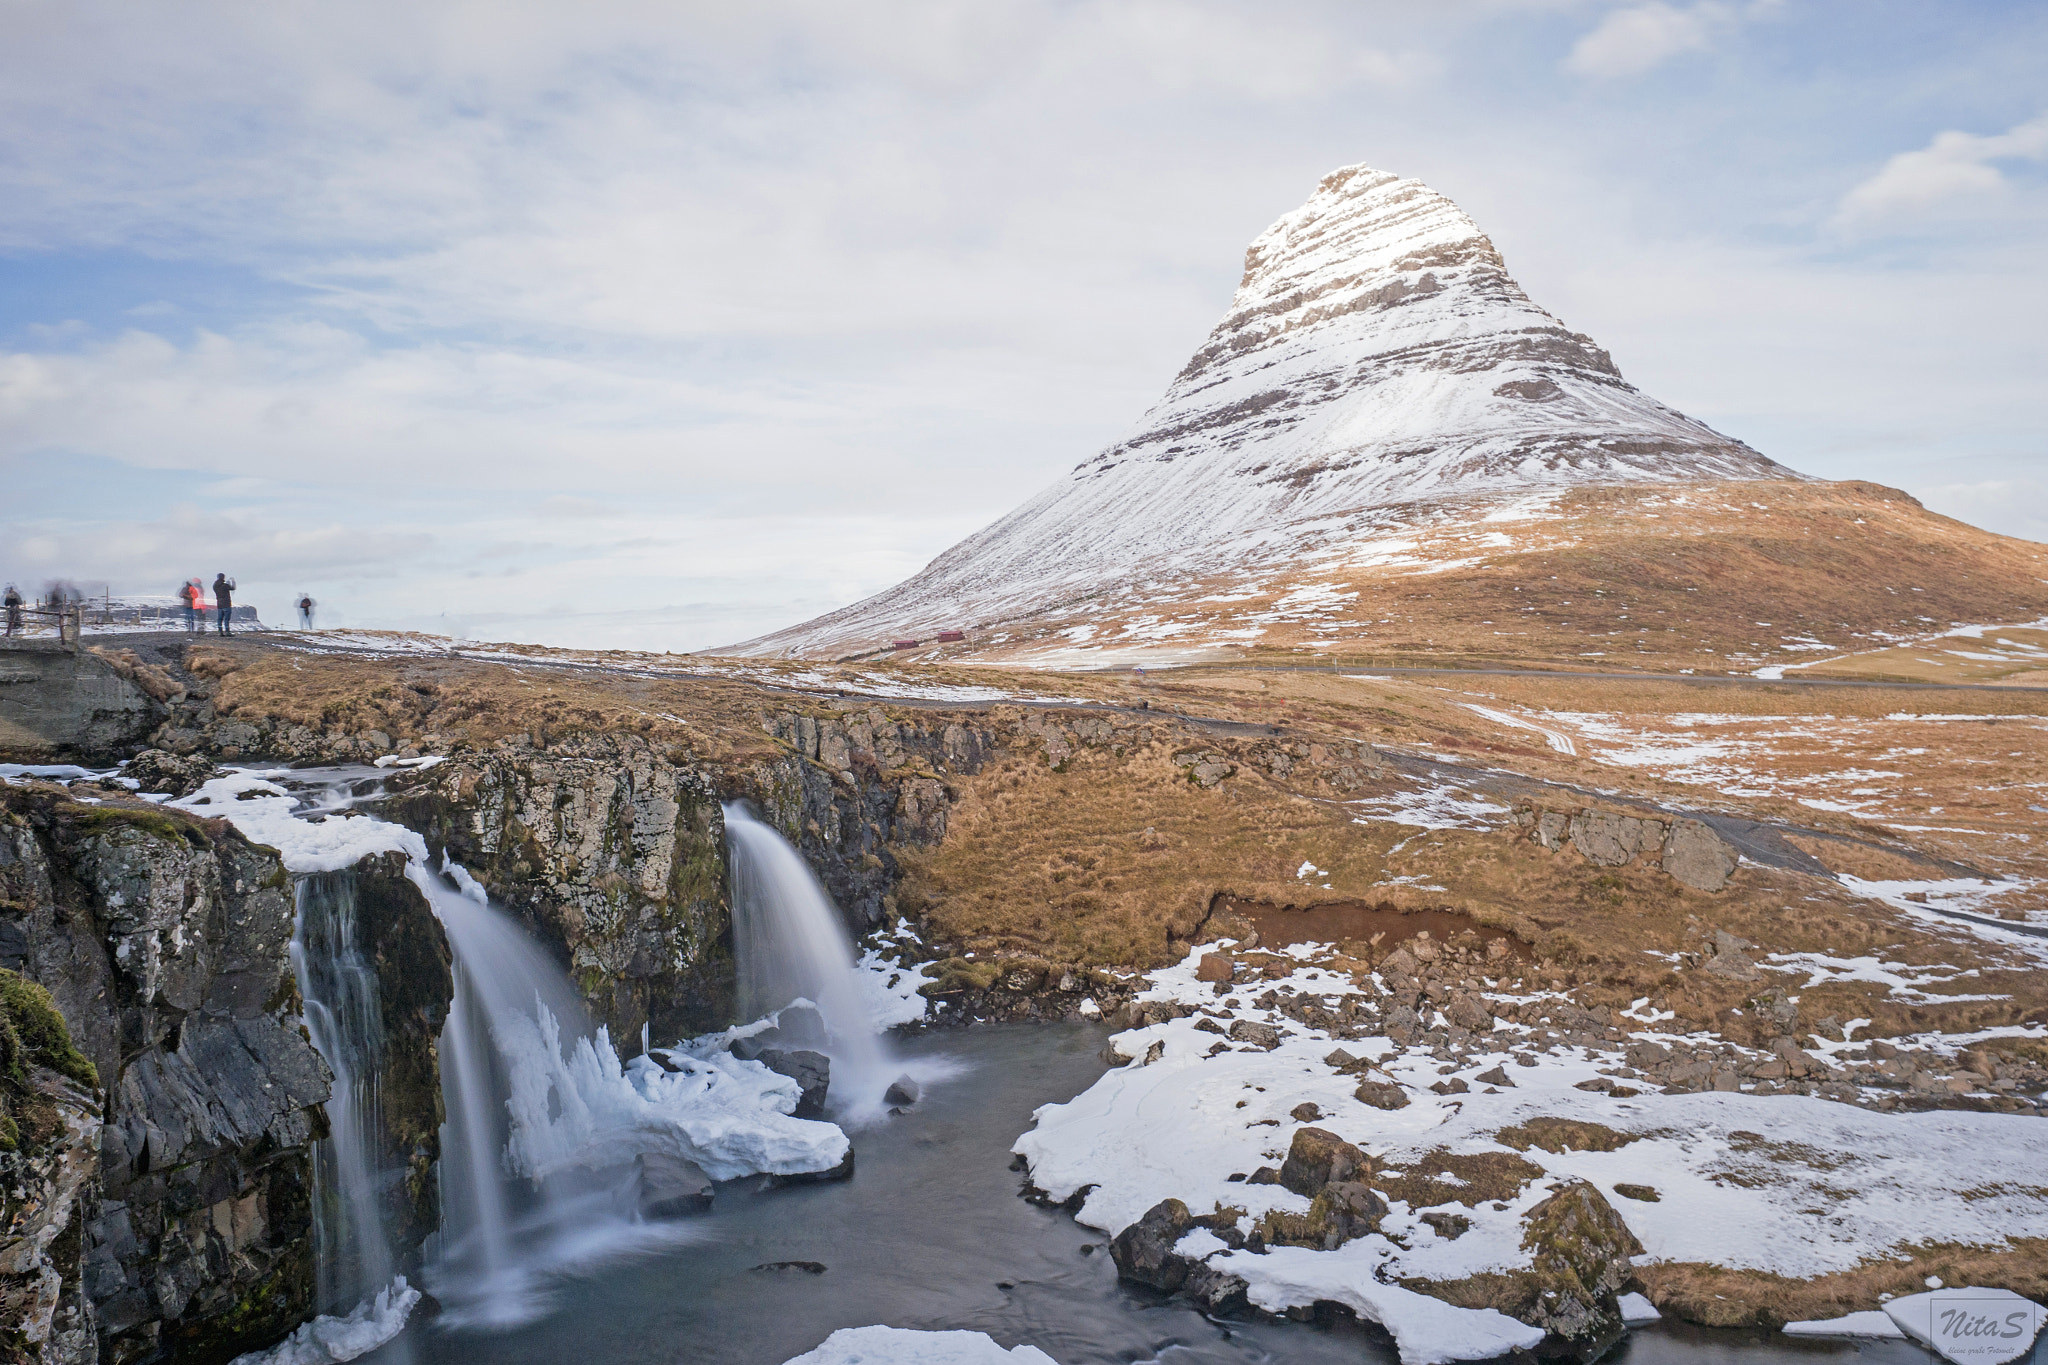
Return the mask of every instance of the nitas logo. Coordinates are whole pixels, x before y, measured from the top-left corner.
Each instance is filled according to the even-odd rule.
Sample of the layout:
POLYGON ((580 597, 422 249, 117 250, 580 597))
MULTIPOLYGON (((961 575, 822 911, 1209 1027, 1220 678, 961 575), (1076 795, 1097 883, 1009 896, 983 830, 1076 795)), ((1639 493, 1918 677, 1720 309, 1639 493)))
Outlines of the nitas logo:
POLYGON ((1885 1305, 1885 1312, 1909 1335, 1957 1365, 2002 1365, 2028 1353, 2048 1316, 2042 1307, 2006 1289, 1946 1288, 1895 1300, 1885 1305))

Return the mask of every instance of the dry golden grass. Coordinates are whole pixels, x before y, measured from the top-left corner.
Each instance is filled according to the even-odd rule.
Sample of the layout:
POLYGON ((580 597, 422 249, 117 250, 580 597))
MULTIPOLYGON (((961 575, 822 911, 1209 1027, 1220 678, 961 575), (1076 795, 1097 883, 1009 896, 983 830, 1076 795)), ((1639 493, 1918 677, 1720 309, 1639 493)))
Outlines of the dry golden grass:
POLYGON ((1344 815, 1325 804, 1271 788, 1263 779, 1246 773, 1210 792, 1193 785, 1171 761, 1175 745, 1160 728, 1145 747, 1120 755, 1101 749, 1082 750, 1055 772, 1036 751, 1013 751, 972 780, 954 782, 960 797, 949 818, 948 837, 936 850, 908 852, 899 905, 926 918, 934 935, 976 952, 1018 952, 1065 961, 1153 966, 1178 956, 1176 947, 1203 923, 1218 891, 1263 898, 1299 889, 1292 874, 1303 858, 1324 858, 1366 876, 1365 864, 1344 815))
POLYGON ((1814 677, 1866 678, 1941 683, 1991 683, 2024 684, 2029 677, 2041 674, 2048 659, 2048 631, 2026 626, 2006 626, 1982 631, 1982 638, 1938 637, 1907 645, 1855 653, 1839 659, 1829 660, 1800 671, 1814 677))
POLYGON ((2009 1289, 2039 1301, 2048 1296, 2048 1239, 2014 1238, 2002 1247, 1926 1246, 1914 1249, 1910 1258, 1869 1264, 1849 1271, 1803 1279, 1694 1263, 1657 1263, 1639 1266, 1635 1272, 1647 1296, 1662 1310, 1708 1326, 1779 1326, 1788 1321, 1826 1319, 1881 1307, 1882 1299, 1923 1292, 1928 1276, 1938 1276, 1943 1284, 2009 1289))
MULTIPOLYGON (((938 848, 897 850, 905 872, 896 903, 957 951, 1142 968, 1177 958, 1222 895, 1277 906, 1353 900, 1403 911, 1446 910, 1512 933, 1551 976, 1578 982, 1592 1001, 1621 1005, 1648 995, 1689 1022, 1722 1026, 1755 988, 1697 972, 1672 974, 1656 955, 1697 949, 1699 929, 1724 928, 1775 952, 1813 952, 1980 969, 1968 992, 2010 994, 2011 1000, 1906 1006, 1868 982, 1799 988, 1798 976, 1768 977, 1802 995, 1803 1017, 1873 1018, 1872 1034, 2005 1025, 2041 1015, 2044 987, 1980 940, 1942 938, 1825 880, 1747 868, 1718 896, 1686 890, 1654 867, 1598 868, 1498 830, 1422 830, 1377 819, 1363 822, 1326 787, 1274 778, 1249 765, 1211 791, 1190 783, 1171 755, 1206 739, 1170 711, 1278 727, 1283 739, 1368 740, 1385 747, 1451 755, 1479 767, 1773 818, 1864 841, 1803 840, 1829 866, 1864 876, 1900 871, 1914 850, 1982 855, 1991 835, 1960 851, 1938 833, 1892 837, 1854 815, 1810 809, 1785 796, 1742 796, 1631 767, 1555 752, 1539 737, 1467 710, 1470 702, 1544 718, 1546 706, 1623 715, 1649 729, 1702 709, 1698 688, 1658 682, 1491 678, 1360 680, 1320 673, 1200 671, 1140 684, 1127 676, 1005 680, 1124 707, 1144 738, 1116 749, 1082 748, 1059 771, 992 706, 928 706, 917 712, 927 724, 956 717, 1012 740, 978 776, 953 775, 948 837, 938 848), (1305 861, 1322 870, 1312 885, 1296 875, 1305 861)), ((582 733, 637 733, 681 760, 739 767, 786 752, 760 728, 764 715, 794 706, 829 715, 835 703, 729 678, 689 679, 456 659, 307 654, 236 641, 193 648, 192 670, 218 680, 217 706, 235 717, 269 716, 331 734, 374 730, 431 749, 522 735, 552 741, 582 733)), ((1769 750, 1781 777, 1894 754, 1918 801, 1968 814, 1973 829, 1989 829, 1997 763, 2023 783, 2043 759, 2024 696, 1987 690, 1922 693, 1714 688, 1712 709, 1781 730, 1785 715, 1865 727, 1847 751, 1769 750), (1945 725, 1933 741, 1893 715, 1906 705, 1947 714, 1999 713, 1999 721, 1945 725)), ((2039 851, 2009 838, 2006 869, 2038 868, 2039 851)), ((896 681, 938 681, 934 671, 897 667, 896 681)), ((1393 790, 1392 778, 1355 796, 1393 790)))
POLYGON ((462 743, 481 745, 523 734, 544 743, 578 733, 637 735, 680 754, 715 760, 772 754, 776 748, 759 727, 761 691, 733 681, 691 682, 635 675, 583 672, 456 659, 300 653, 254 644, 195 646, 187 655, 189 671, 217 681, 216 710, 241 719, 271 718, 322 734, 352 735, 380 729, 397 743, 436 748, 462 743))
POLYGON ((2031 622, 2048 616, 2048 547, 1994 534, 1927 511, 1902 492, 1862 482, 1765 482, 1587 488, 1563 493, 1538 517, 1496 522, 1479 520, 1493 502, 1390 508, 1387 537, 1409 547, 1372 564, 1346 565, 1341 558, 1200 579, 1130 594, 1111 588, 1027 620, 984 623, 962 644, 923 651, 923 659, 1015 661, 1052 649, 1074 653, 1062 633, 1080 623, 1095 627, 1095 639, 1142 651, 1149 625, 1163 621, 1189 628, 1157 652, 1246 661, 1313 654, 1357 664, 1536 662, 1583 669, 1745 671, 1760 664, 1808 662, 1815 644, 1843 653, 1964 623, 2031 622), (1301 607, 1286 600, 1302 584, 1324 585, 1341 596, 1301 607), (1262 630, 1251 650, 1210 633, 1255 627, 1262 630))

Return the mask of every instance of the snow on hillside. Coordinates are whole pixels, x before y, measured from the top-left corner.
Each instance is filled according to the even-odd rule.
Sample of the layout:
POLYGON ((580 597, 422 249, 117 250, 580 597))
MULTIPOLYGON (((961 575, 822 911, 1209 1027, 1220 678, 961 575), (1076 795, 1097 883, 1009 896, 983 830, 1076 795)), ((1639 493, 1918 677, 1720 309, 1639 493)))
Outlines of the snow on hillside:
POLYGON ((1603 350, 1531 302, 1509 275, 1495 246, 1455 204, 1418 182, 1357 165, 1329 174, 1307 201, 1253 242, 1232 308, 1134 431, 1016 510, 953 548, 903 585, 814 621, 734 647, 733 653, 825 653, 948 626, 983 625, 1045 610, 1132 576, 1200 573, 1347 544, 1367 510, 1444 497, 1592 483, 1792 477, 1791 471, 1628 386, 1603 350))

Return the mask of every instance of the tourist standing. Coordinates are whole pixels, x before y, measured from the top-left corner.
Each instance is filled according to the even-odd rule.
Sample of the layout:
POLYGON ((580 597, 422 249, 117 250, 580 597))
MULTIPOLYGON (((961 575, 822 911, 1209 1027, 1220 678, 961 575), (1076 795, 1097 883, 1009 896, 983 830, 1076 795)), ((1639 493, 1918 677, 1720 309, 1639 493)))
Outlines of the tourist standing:
POLYGON ((4 597, 5 617, 5 635, 10 637, 23 630, 23 613, 24 599, 15 585, 11 583, 6 588, 4 597))
POLYGON ((203 592, 200 580, 196 579, 186 580, 178 594, 183 603, 187 633, 197 633, 201 627, 203 592))
POLYGON ((316 603, 307 594, 303 594, 296 603, 302 629, 309 630, 313 628, 313 613, 316 603))
POLYGON ((222 572, 217 574, 212 586, 217 612, 217 632, 223 635, 231 635, 232 595, 237 584, 222 572))

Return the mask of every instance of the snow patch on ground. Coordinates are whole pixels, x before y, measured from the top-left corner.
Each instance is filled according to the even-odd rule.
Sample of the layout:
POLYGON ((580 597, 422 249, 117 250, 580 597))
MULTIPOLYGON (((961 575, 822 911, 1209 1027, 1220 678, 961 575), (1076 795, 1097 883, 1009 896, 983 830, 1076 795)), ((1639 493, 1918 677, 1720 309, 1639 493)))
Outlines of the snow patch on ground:
POLYGON ((1447 786, 1430 786, 1344 802, 1357 813, 1355 823, 1391 822, 1427 830, 1444 829, 1486 830, 1499 825, 1511 809, 1459 788, 1447 786))
POLYGON ((908 920, 900 918, 894 928, 873 934, 856 964, 858 989, 868 1004, 876 1029, 884 1030, 925 1020, 929 1002, 918 992, 930 978, 931 964, 906 964, 904 959, 922 946, 908 920))
POLYGON ((345 810, 316 820, 299 817, 302 799, 273 780, 289 776, 291 769, 233 769, 209 780, 188 797, 164 803, 207 818, 224 817, 253 842, 279 850, 288 871, 297 875, 341 870, 368 856, 394 850, 423 865, 429 856, 422 836, 399 825, 345 810))
POLYGON ((1785 1334, 1797 1337, 1838 1337, 1884 1339, 1903 1339, 1906 1335, 1883 1310, 1867 1310, 1829 1319, 1786 1322, 1783 1330, 1785 1334))
POLYGON ((1980 975, 1976 969, 1962 970, 1948 965, 1914 966, 1901 962, 1887 962, 1874 955, 1843 959, 1819 953, 1775 954, 1757 964, 1765 970, 1807 974, 1801 990, 1839 982, 1865 982, 1887 986, 1891 998, 1910 1004, 1954 1003, 2008 999, 2010 995, 1930 994, 1923 987, 1980 975))
MULTIPOLYGON (((1503 1024, 1456 1062, 1373 1035, 1341 1043, 1407 1091, 1407 1107, 1383 1112, 1352 1097, 1359 1079, 1325 1063, 1335 1039, 1245 998, 1280 986, 1321 998, 1332 1009, 1358 988, 1350 976, 1316 965, 1305 945, 1288 954, 1302 964, 1283 980, 1263 980, 1223 1001, 1194 976, 1197 961, 1229 943, 1197 945, 1181 964, 1154 972, 1139 1000, 1177 1000, 1204 1013, 1127 1031, 1111 1040, 1124 1057, 1154 1059, 1115 1068, 1071 1102, 1042 1106, 1013 1149, 1028 1162, 1032 1183, 1056 1201, 1087 1189, 1076 1218, 1113 1235, 1171 1196, 1199 1214, 1218 1206, 1306 1213, 1309 1201, 1277 1185, 1245 1184, 1244 1175, 1284 1159, 1301 1104, 1317 1106, 1320 1126, 1405 1169, 1439 1146, 1459 1154, 1502 1151, 1498 1130, 1542 1114, 1592 1120, 1636 1138, 1612 1152, 1519 1152, 1546 1172, 1504 1205, 1450 1206, 1472 1226, 1450 1241, 1398 1202, 1377 1233, 1328 1251, 1212 1252, 1211 1263, 1245 1278, 1255 1302, 1271 1310, 1333 1297, 1386 1324, 1410 1361, 1499 1355, 1506 1326, 1466 1318, 1432 1299, 1426 1308, 1384 1291, 1392 1279, 1448 1280, 1525 1265, 1521 1218, 1560 1179, 1583 1179, 1610 1193, 1621 1182, 1655 1187, 1659 1202, 1610 1199, 1652 1257, 1811 1278, 1927 1241, 1995 1247, 2016 1236, 2048 1236, 2048 1193, 2014 1184, 2013 1171, 2048 1166, 2048 1126, 2029 1116, 1953 1111, 1888 1114, 1807 1096, 1652 1092, 1618 1098, 1576 1088, 1626 1065, 1621 1044, 1531 1053, 1525 1028, 1503 1024), (1207 1014, 1221 1029, 1246 1019, 1281 1029, 1278 1048, 1231 1047, 1198 1026, 1207 1014), (1479 1075, 1505 1065, 1513 1088, 1490 1087, 1479 1075), (1431 1085, 1463 1080, 1463 1093, 1435 1093, 1431 1085)), ((1636 1038, 1669 1037, 1646 1027, 1636 1038)))
POLYGON ((1463 707, 1499 724, 1514 728, 1532 731, 1543 736, 1553 750, 1566 755, 1576 755, 1577 751, 1574 740, 1560 731, 1496 709, 1472 703, 1458 703, 1463 707))

